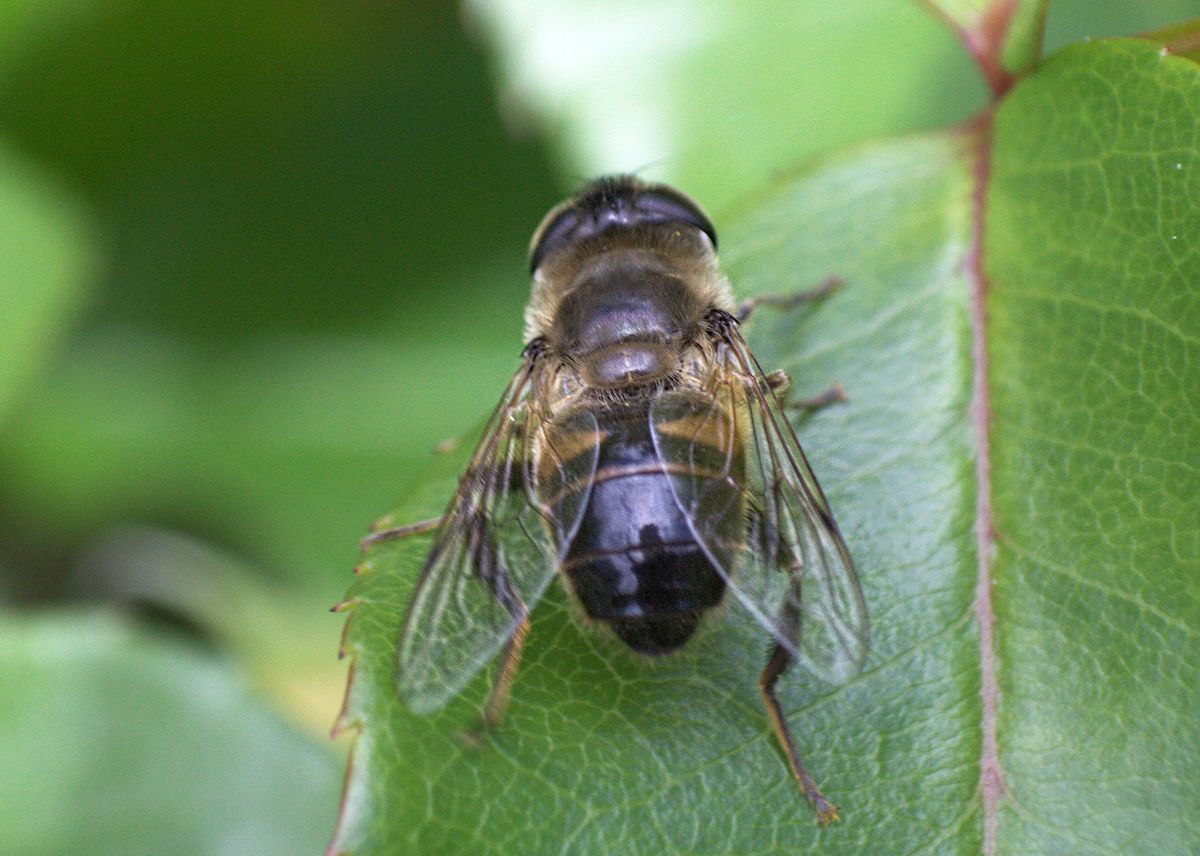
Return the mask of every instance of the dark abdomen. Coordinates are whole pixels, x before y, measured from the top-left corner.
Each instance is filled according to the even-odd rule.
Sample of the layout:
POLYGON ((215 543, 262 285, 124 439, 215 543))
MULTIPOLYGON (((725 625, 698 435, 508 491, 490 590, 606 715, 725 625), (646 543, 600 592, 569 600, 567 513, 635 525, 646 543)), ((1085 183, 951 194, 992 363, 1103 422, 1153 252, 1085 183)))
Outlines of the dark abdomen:
MULTIPOLYGON (((696 471, 660 464, 650 435, 648 403, 610 410, 598 415, 602 440, 591 496, 575 537, 566 553, 562 569, 588 617, 608 624, 627 645, 644 654, 665 654, 678 648, 692 636, 704 612, 719 604, 726 585, 696 541, 687 519, 676 502, 671 480, 682 497, 694 495, 696 471)), ((736 493, 723 479, 713 477, 706 489, 736 493)), ((720 502, 719 506, 732 508, 736 503, 720 502)), ((707 447, 697 447, 702 458, 707 447)))

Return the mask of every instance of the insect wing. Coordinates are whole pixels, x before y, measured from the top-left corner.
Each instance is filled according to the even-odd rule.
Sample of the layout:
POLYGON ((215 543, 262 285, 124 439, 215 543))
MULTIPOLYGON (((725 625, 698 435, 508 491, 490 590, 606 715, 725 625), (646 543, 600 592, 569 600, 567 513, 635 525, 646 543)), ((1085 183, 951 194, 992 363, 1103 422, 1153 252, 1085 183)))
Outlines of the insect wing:
MULTIPOLYGON (((527 361, 510 385, 488 423, 438 529, 405 616, 398 647, 398 691, 407 704, 419 714, 443 707, 497 652, 547 589, 556 568, 558 545, 568 544, 588 499, 585 491, 552 515, 540 497, 566 480, 591 483, 587 455, 575 458, 568 473, 543 464, 548 484, 539 491, 532 450, 545 428, 530 401, 529 390, 537 385, 538 363, 527 361)), ((596 430, 594 422, 582 425, 583 415, 576 420, 577 431, 596 430)), ((594 473, 596 451, 589 461, 594 473)))
POLYGON ((733 596, 808 672, 830 683, 841 683, 859 669, 867 649, 868 617, 853 564, 818 483, 767 380, 736 328, 719 331, 713 367, 703 388, 665 393, 651 408, 651 429, 659 459, 667 471, 686 475, 671 479, 674 495, 705 555, 725 580, 733 596), (737 527, 729 525, 730 515, 737 515, 737 527))
MULTIPOLYGON (((756 497, 762 497, 764 513, 757 525, 762 538, 778 543, 778 562, 787 567, 793 584, 788 596, 799 600, 796 653, 799 664, 817 678, 839 684, 858 671, 867 652, 869 627, 867 611, 854 565, 823 493, 786 416, 756 360, 737 330, 732 328, 727 337, 728 353, 743 381, 741 389, 747 397, 745 411, 752 426, 746 440, 748 490, 756 497)), ((776 566, 763 561, 771 556, 769 549, 752 550, 747 574, 767 574, 776 566)))

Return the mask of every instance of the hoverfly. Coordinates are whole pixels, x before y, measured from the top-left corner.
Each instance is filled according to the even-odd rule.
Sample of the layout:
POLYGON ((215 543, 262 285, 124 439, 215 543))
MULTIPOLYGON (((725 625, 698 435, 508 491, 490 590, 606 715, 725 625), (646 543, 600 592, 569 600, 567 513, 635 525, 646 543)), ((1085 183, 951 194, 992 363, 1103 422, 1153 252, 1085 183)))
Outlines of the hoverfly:
POLYGON ((441 519, 376 533, 371 541, 437 528, 407 612, 398 643, 398 690, 417 713, 439 709, 502 649, 501 664, 484 712, 484 724, 498 723, 508 699, 533 608, 558 573, 587 615, 640 655, 666 654, 687 643, 706 613, 730 596, 754 617, 774 644, 758 683, 770 720, 795 778, 823 824, 837 818, 837 809, 823 797, 802 761, 773 688, 793 660, 817 677, 839 683, 858 669, 867 649, 867 614, 850 555, 776 395, 785 377, 764 374, 738 329, 755 302, 736 307, 728 280, 718 271, 714 225, 693 200, 671 187, 620 175, 596 180, 547 214, 530 242, 532 285, 521 366, 504 392, 441 519))

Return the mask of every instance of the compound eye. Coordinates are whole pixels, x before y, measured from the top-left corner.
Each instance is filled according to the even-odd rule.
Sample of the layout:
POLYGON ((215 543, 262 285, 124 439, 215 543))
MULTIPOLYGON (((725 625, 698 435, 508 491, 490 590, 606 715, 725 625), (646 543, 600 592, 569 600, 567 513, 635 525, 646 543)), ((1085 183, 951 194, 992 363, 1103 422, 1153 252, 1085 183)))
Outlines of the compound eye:
POLYGON ((717 246, 717 238, 714 226, 709 219, 693 200, 681 193, 663 185, 659 185, 640 191, 636 196, 635 209, 645 220, 655 222, 681 222, 693 226, 706 234, 715 250, 717 246))
POLYGON ((612 176, 599 179, 585 186, 577 196, 551 210, 534 233, 529 258, 531 273, 535 272, 547 257, 576 243, 614 229, 632 229, 644 224, 685 224, 706 233, 714 250, 717 244, 716 234, 712 223, 696 203, 684 194, 666 185, 647 185, 630 176, 612 176))
POLYGON ((573 206, 562 205, 547 216, 535 234, 529 257, 530 273, 534 272, 547 256, 571 243, 579 229, 581 213, 573 206))

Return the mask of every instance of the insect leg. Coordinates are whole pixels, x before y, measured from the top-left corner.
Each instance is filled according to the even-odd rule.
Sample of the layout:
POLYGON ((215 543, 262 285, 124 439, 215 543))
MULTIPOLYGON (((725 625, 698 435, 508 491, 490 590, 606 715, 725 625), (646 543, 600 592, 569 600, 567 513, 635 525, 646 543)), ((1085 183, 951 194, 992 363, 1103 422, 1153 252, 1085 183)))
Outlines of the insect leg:
POLYGON ((823 826, 838 819, 838 809, 824 798, 806 768, 798 752, 792 735, 774 690, 776 682, 791 662, 791 655, 781 646, 776 643, 770 658, 759 679, 759 687, 776 735, 786 756, 792 773, 801 789, 816 811, 819 824, 823 826))
POLYGON ((815 411, 834 404, 849 401, 845 391, 840 383, 834 382, 825 390, 817 395, 788 402, 784 405, 789 409, 797 409, 807 411, 815 411))
POLYGON ((836 382, 830 385, 827 389, 815 396, 794 400, 790 400, 791 382, 787 374, 782 370, 775 370, 765 375, 766 382, 784 409, 809 412, 818 410, 836 403, 846 402, 848 398, 842 385, 836 382))
POLYGON ((789 308, 824 297, 843 285, 843 280, 835 275, 831 275, 816 286, 808 289, 788 294, 764 295, 746 299, 739 305, 735 314, 738 321, 743 322, 749 318, 752 313, 758 306, 767 305, 783 308, 789 308))
POLYGON ((360 541, 360 550, 364 550, 377 543, 401 538, 432 531, 440 526, 443 518, 437 517, 402 526, 385 529, 373 532, 360 541))
POLYGON ((511 695, 511 689, 516 676, 523 646, 530 628, 528 614, 524 612, 512 635, 505 644, 498 673, 487 700, 482 719, 482 724, 485 729, 498 725, 502 719, 511 695))

